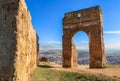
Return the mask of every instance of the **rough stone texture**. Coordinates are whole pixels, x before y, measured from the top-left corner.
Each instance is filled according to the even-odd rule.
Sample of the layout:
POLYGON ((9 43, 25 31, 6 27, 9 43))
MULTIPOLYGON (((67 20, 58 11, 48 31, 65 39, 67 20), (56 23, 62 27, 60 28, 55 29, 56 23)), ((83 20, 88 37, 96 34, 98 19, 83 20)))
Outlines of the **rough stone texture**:
POLYGON ((89 42, 90 58, 90 68, 99 68, 103 67, 103 66, 106 62, 106 57, 104 51, 104 41, 103 36, 102 19, 102 12, 99 6, 94 7, 90 8, 77 11, 68 13, 66 13, 63 19, 63 67, 76 67, 77 65, 77 51, 73 42, 73 38, 76 33, 80 31, 84 31, 88 36, 89 38, 89 42))
POLYGON ((0 0, 0 81, 29 81, 29 78, 32 71, 36 68, 37 64, 38 45, 38 38, 35 31, 32 26, 31 21, 30 13, 28 11, 25 3, 24 0, 0 0))

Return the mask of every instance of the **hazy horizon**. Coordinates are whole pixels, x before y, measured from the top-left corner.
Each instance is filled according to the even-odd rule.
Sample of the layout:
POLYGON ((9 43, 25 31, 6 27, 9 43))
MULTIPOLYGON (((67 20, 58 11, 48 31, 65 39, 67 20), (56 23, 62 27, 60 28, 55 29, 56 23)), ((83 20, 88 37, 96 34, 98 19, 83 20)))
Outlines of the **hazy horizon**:
MULTIPOLYGON (((57 49, 53 47, 49 46, 45 46, 45 48, 42 48, 42 45, 40 48, 40 58, 44 57, 49 58, 47 59, 51 62, 54 62, 60 64, 62 63, 62 47, 61 49, 57 49)), ((115 49, 115 50, 108 49, 110 50, 105 50, 106 60, 107 58, 108 63, 113 64, 120 64, 120 50, 115 49)), ((81 49, 82 50, 78 49, 77 50, 78 55, 77 56, 78 64, 89 64, 89 58, 90 54, 89 50, 81 49)))
MULTIPOLYGON (((44 50, 45 48, 45 50, 54 49, 61 49, 62 51, 62 43, 57 44, 49 43, 50 44, 46 43, 44 44, 40 44, 40 50, 44 50)), ((89 48, 88 44, 80 44, 76 46, 77 50, 89 50, 89 48)), ((105 50, 120 50, 120 48, 119 47, 115 47, 115 45, 113 48, 111 44, 111 46, 109 45, 105 45, 105 50)))

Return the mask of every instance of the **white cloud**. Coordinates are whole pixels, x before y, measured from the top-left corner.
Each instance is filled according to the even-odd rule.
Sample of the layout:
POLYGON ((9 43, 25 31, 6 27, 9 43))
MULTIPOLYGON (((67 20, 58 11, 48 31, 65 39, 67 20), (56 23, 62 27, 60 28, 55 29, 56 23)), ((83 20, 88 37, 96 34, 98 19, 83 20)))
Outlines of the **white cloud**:
POLYGON ((116 44, 106 44, 105 47, 107 49, 120 49, 120 43, 116 44))
POLYGON ((82 50, 88 50, 89 49, 89 45, 87 44, 75 44, 77 49, 82 50))
POLYGON ((62 42, 58 41, 49 41, 46 43, 51 44, 62 44, 62 42))
POLYGON ((120 34, 120 30, 116 31, 104 31, 105 34, 120 34))
POLYGON ((76 45, 87 44, 90 42, 88 41, 83 41, 85 40, 81 41, 74 42, 75 44, 76 45))
POLYGON ((90 48, 87 46, 77 46, 75 47, 79 50, 88 50, 90 48))
POLYGON ((88 43, 88 41, 79 41, 83 43, 88 43))
MULTIPOLYGON (((105 44, 105 49, 108 50, 119 50, 120 48, 120 43, 116 43, 118 44, 105 44)), ((89 45, 88 44, 84 44, 78 45, 77 43, 76 48, 79 49, 85 50, 83 49, 89 49, 89 45)))

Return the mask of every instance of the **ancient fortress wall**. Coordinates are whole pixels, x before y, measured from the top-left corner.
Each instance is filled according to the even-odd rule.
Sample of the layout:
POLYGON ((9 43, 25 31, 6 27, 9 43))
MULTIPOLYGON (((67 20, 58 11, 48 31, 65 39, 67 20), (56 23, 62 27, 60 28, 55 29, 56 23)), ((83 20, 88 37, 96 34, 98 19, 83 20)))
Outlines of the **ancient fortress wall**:
POLYGON ((32 71, 36 68, 37 64, 38 45, 38 38, 36 33, 31 23, 31 19, 29 11, 28 11, 25 3, 24 0, 0 0, 0 81, 29 81, 29 78, 32 71))

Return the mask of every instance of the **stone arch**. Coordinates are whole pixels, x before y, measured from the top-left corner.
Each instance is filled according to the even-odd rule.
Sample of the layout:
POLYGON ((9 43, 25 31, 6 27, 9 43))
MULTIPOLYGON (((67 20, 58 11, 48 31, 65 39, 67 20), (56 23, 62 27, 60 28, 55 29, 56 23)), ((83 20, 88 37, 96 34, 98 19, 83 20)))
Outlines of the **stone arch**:
POLYGON ((74 38, 77 33, 81 32, 86 34, 89 40, 89 34, 85 31, 81 31, 83 30, 79 31, 76 31, 78 32, 74 33, 72 37, 72 41, 74 41, 74 38))
POLYGON ((75 67, 77 66, 77 62, 76 58, 77 54, 75 45, 72 40, 73 36, 79 31, 85 31, 89 38, 89 41, 90 45, 89 43, 90 55, 90 68, 99 68, 104 67, 102 66, 106 63, 106 59, 104 51, 104 41, 103 36, 102 19, 102 12, 99 6, 95 6, 97 7, 94 7, 86 9, 73 12, 67 13, 66 13, 64 18, 63 19, 63 67, 75 67))

